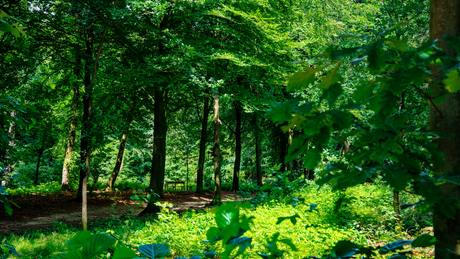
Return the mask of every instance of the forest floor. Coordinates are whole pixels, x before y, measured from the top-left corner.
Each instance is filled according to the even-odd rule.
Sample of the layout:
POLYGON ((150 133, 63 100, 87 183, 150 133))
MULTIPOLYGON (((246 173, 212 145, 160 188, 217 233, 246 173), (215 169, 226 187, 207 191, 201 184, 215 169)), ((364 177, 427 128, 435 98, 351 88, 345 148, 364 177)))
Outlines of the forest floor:
MULTIPOLYGON (((58 194, 33 194, 9 197, 11 201, 15 202, 21 208, 13 207, 13 215, 9 216, 3 211, 0 212, 0 235, 6 232, 19 233, 24 230, 49 228, 61 222, 70 225, 81 224, 81 203, 74 201, 75 197, 75 193, 69 192, 65 192, 58 194)), ((88 221, 91 222, 108 218, 113 217, 117 218, 126 215, 137 216, 145 208, 146 204, 139 205, 130 198, 135 195, 131 191, 119 192, 108 192, 96 191, 88 195, 88 221)), ((167 192, 160 201, 172 203, 175 211, 180 213, 189 209, 198 209, 205 210, 210 209, 205 206, 213 200, 213 193, 198 194, 189 192, 167 192)), ((233 192, 222 191, 222 197, 223 201, 234 200, 242 200, 242 196, 238 196, 233 192)))

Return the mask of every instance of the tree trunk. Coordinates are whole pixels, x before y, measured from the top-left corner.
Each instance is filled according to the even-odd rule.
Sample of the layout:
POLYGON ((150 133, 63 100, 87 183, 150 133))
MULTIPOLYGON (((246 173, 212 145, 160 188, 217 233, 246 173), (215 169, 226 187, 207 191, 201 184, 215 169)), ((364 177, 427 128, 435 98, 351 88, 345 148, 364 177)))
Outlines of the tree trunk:
POLYGON ((235 156, 234 169, 232 187, 232 191, 236 192, 237 191, 239 190, 239 177, 241 161, 241 148, 242 150, 241 141, 241 129, 242 111, 241 102, 239 101, 235 101, 236 122, 235 137, 236 146, 235 149, 235 156))
POLYGON ((37 163, 35 176, 34 185, 38 185, 39 171, 40 163, 42 154, 43 154, 45 146, 46 136, 46 129, 43 129, 43 133, 42 144, 38 152, 38 159, 37 163))
POLYGON ((217 94, 215 94, 214 99, 214 118, 215 128, 213 153, 214 159, 215 186, 214 189, 214 197, 210 205, 218 205, 222 203, 221 190, 221 179, 220 156, 220 148, 219 144, 220 136, 220 126, 221 122, 219 118, 219 100, 217 94))
POLYGON ((117 157, 116 163, 114 168, 108 180, 107 187, 106 185, 105 191, 112 191, 113 189, 114 184, 118 175, 121 170, 126 142, 128 133, 128 131, 126 128, 123 132, 122 137, 120 143, 119 151, 117 157))
POLYGON ((285 162, 285 158, 287 154, 288 138, 288 134, 283 132, 280 128, 281 127, 276 126, 276 131, 278 136, 279 142, 279 151, 281 167, 280 170, 283 172, 287 170, 287 165, 285 162))
POLYGON ((258 186, 262 186, 262 177, 261 158, 261 148, 260 131, 258 123, 257 115, 255 112, 254 117, 255 136, 256 154, 256 164, 257 178, 257 182, 258 186))
POLYGON ((206 98, 205 96, 204 103, 204 107, 202 124, 200 142, 199 157, 198 164, 197 177, 197 181, 196 192, 199 193, 203 193, 203 175, 205 158, 207 133, 208 121, 209 114, 210 110, 210 103, 207 96, 206 98))
POLYGON ((82 202, 82 218, 83 230, 87 230, 87 184, 90 173, 90 158, 92 149, 91 148, 91 140, 92 130, 91 122, 92 96, 93 86, 91 82, 91 70, 93 66, 92 54, 93 40, 94 34, 90 29, 87 34, 85 57, 85 68, 84 83, 85 93, 83 99, 83 114, 81 138, 80 157, 80 174, 79 187, 77 195, 77 201, 82 202))
MULTIPOLYGON (((62 173, 62 177, 61 188, 62 191, 70 191, 69 180, 69 171, 71 160, 72 155, 74 148, 76 136, 76 129, 78 116, 77 109, 79 98, 79 93, 78 80, 74 85, 73 89, 72 110, 70 130, 69 133, 67 145, 64 162, 62 173)), ((78 77, 79 72, 74 72, 78 77)))
MULTIPOLYGON (((167 131, 166 112, 166 107, 167 91, 163 89, 155 91, 154 116, 155 121, 154 124, 154 142, 152 164, 150 173, 151 175, 149 189, 162 197, 163 195, 163 189, 165 174, 166 146, 166 135, 167 131)), ((151 199, 147 206, 141 214, 147 214, 156 213, 160 212, 160 208, 156 205, 156 199, 151 199)), ((152 195, 153 198, 153 192, 152 195)))
MULTIPOLYGON (((460 164, 460 92, 451 94, 438 108, 443 114, 438 113, 434 106, 430 103, 430 130, 443 132, 451 137, 436 140, 439 146, 439 150, 444 153, 444 165, 435 165, 435 171, 439 176, 447 172, 451 172, 458 171, 460 164)), ((460 0, 430 0, 430 39, 439 39, 438 46, 445 50, 448 56, 455 58, 460 53, 456 53, 456 51, 441 40, 444 35, 452 35, 459 38, 460 28, 460 0)), ((439 209, 435 208, 433 219, 434 235, 438 241, 435 248, 435 258, 453 258, 460 255, 460 210, 457 206, 454 218, 448 219, 439 216, 440 214, 439 209)), ((442 85, 443 74, 439 67, 432 66, 431 71, 435 80, 430 85, 429 90, 437 96, 446 93, 446 89, 442 85)), ((458 200, 460 197, 460 187, 454 184, 446 183, 439 186, 444 196, 458 200)))

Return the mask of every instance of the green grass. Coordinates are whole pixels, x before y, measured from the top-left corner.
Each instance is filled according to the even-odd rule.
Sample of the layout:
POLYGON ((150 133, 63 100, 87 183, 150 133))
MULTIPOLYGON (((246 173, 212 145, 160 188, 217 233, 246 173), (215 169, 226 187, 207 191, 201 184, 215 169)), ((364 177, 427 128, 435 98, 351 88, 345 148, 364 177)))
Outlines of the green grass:
MULTIPOLYGON (((258 253, 267 253, 267 241, 275 232, 280 232, 280 238, 289 238, 296 246, 299 252, 289 252, 284 258, 301 258, 311 255, 320 256, 329 250, 340 240, 347 240, 364 245, 374 244, 382 241, 386 243, 407 237, 410 233, 397 231, 392 205, 392 192, 386 187, 378 185, 363 185, 351 188, 344 193, 333 192, 327 187, 320 188, 312 183, 296 187, 295 191, 280 195, 273 191, 271 195, 259 195, 255 200, 255 207, 245 212, 247 216, 255 216, 254 223, 246 236, 253 238, 252 247, 240 258, 259 258, 258 253), (300 216, 294 226, 288 219, 276 226, 278 217, 288 217, 296 214, 300 216), (335 203, 340 197, 344 197, 351 202, 344 203, 338 212, 334 213, 335 203), (308 211, 312 202, 318 204, 317 210, 308 211)), ((209 250, 224 251, 221 244, 204 244, 200 242, 206 240, 206 232, 208 228, 215 225, 214 214, 210 212, 204 213, 186 212, 179 216, 175 212, 165 211, 157 219, 149 218, 135 218, 109 219, 90 224, 90 229, 93 233, 102 232, 112 235, 118 239, 120 243, 132 248, 137 248, 140 244, 161 243, 169 245, 173 256, 180 256, 189 257, 193 255, 202 255, 209 250)), ((66 251, 65 242, 79 229, 63 224, 56 224, 53 229, 29 232, 19 235, 8 235, 0 239, 16 248, 23 258, 49 258, 54 254, 66 251)), ((412 211, 402 213, 403 223, 412 224, 417 223, 420 230, 430 222, 412 211)), ((416 201, 416 197, 403 196, 403 202, 416 201)), ((105 255, 100 258, 111 258, 105 255)), ((11 256, 6 258, 15 258, 11 256)))

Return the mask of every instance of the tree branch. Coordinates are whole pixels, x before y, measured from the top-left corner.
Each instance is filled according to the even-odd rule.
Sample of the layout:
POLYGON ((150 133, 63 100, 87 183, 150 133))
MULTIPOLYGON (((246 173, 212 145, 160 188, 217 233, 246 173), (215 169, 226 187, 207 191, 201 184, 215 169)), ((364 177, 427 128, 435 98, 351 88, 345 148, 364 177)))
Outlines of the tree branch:
POLYGON ((429 96, 419 88, 413 84, 410 85, 412 86, 419 92, 427 98, 434 107, 438 113, 439 113, 441 118, 445 117, 444 116, 443 114, 435 104, 432 100, 433 99, 429 96))

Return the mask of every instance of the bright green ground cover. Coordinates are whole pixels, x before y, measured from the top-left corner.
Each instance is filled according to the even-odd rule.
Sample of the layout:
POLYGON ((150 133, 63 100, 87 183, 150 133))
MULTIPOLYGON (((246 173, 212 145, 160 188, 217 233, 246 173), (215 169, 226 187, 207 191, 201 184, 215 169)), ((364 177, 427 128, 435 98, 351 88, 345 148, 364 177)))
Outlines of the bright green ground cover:
MULTIPOLYGON (((267 240, 276 232, 280 232, 280 238, 289 238, 296 246, 299 252, 289 252, 284 258, 302 258, 309 255, 320 256, 329 250, 340 240, 348 240, 365 245, 390 242, 399 239, 407 239, 421 229, 429 224, 429 219, 419 215, 414 211, 405 211, 402 215, 402 229, 396 225, 392 204, 392 192, 384 186, 368 184, 352 188, 345 193, 335 193, 326 187, 319 188, 315 184, 296 184, 292 186, 273 185, 271 193, 260 192, 253 201, 253 208, 244 213, 255 218, 251 230, 244 235, 253 238, 252 246, 242 258, 260 258, 257 253, 267 253, 267 240), (277 225, 278 217, 288 217, 296 214, 300 216, 294 226, 288 219, 277 225), (343 196, 347 202, 338 211, 334 211, 336 201, 343 196), (317 209, 309 213, 310 203, 318 204, 317 209), (289 187, 295 191, 289 192, 289 187)), ((180 215, 165 209, 158 219, 148 218, 134 218, 110 219, 90 224, 90 229, 93 233, 102 232, 112 235, 118 239, 120 243, 136 249, 140 244, 161 243, 169 245, 173 256, 185 256, 200 255, 211 250, 224 251, 220 243, 204 244, 200 242, 206 240, 206 230, 215 224, 213 212, 202 213, 186 212, 180 215)), ((55 254, 66 251, 65 242, 80 230, 75 227, 57 223, 52 229, 29 232, 19 235, 7 235, 2 237, 3 243, 7 242, 16 248, 23 258, 49 258, 55 254)), ((417 198, 403 195, 403 202, 414 202, 417 198)), ((110 258, 109 252, 100 258, 110 258)))

